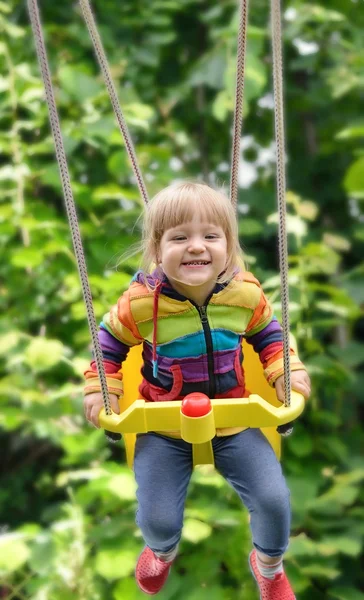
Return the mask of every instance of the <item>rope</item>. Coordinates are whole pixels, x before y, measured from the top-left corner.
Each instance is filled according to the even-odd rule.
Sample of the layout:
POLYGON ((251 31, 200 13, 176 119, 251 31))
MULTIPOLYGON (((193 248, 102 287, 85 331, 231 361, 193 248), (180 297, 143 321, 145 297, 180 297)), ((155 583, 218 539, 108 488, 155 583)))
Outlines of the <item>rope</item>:
POLYGON ((120 131, 123 137, 128 155, 134 172, 139 190, 145 204, 148 204, 148 194, 137 159, 132 140, 118 100, 116 89, 113 81, 108 62, 90 5, 89 0, 80 0, 80 4, 82 11, 91 39, 93 43, 96 56, 100 66, 107 89, 120 131))
POLYGON ((73 245, 78 267, 83 295, 86 307, 87 315, 101 388, 106 415, 112 414, 103 362, 103 358, 98 336, 98 330, 94 313, 91 293, 87 274, 87 270, 77 216, 70 180, 68 167, 53 90, 38 7, 37 0, 28 0, 28 8, 33 32, 36 44, 37 55, 44 85, 50 120, 55 146, 57 160, 59 167, 68 218, 70 226, 73 245))
POLYGON ((291 402, 290 344, 289 301, 288 268, 288 256, 286 222, 286 187, 285 164, 285 142, 283 96, 283 73, 282 50, 281 15, 280 0, 271 0, 271 21, 273 65, 274 100, 276 150, 277 154, 276 171, 277 198, 279 214, 279 255, 281 287, 283 342, 284 375, 285 391, 285 406, 290 406, 291 402))
POLYGON ((237 208, 238 184, 238 180, 240 156, 240 145, 243 115, 244 84, 247 34, 248 10, 248 0, 240 0, 240 11, 238 35, 237 67, 236 70, 236 92, 234 118, 232 151, 230 189, 230 199, 236 211, 237 208))

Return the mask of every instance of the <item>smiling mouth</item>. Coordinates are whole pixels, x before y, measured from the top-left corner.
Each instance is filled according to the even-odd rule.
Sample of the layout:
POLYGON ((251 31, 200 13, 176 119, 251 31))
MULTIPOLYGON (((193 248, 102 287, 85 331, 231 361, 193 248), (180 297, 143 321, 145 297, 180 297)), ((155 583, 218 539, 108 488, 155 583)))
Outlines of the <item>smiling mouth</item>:
POLYGON ((210 261, 190 261, 188 262, 182 263, 183 266, 190 266, 194 267, 201 266, 205 266, 211 264, 210 261))

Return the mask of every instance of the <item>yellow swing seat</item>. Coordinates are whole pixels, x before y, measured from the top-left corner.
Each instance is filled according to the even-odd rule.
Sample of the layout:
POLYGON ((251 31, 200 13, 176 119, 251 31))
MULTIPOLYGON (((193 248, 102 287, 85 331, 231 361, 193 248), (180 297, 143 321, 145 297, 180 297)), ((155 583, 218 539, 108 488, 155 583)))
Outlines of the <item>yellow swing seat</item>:
POLYGON ((138 399, 139 393, 138 388, 141 382, 142 353, 141 345, 132 347, 123 366, 124 380, 124 395, 120 399, 120 414, 113 413, 107 416, 103 408, 100 413, 100 426, 109 431, 121 433, 124 439, 128 464, 131 469, 133 465, 136 434, 151 431, 180 432, 182 438, 193 445, 193 465, 214 464, 214 459, 211 441, 215 434, 216 428, 233 427, 259 427, 272 445, 279 460, 281 453, 281 437, 276 430, 277 426, 293 421, 303 412, 305 403, 303 396, 291 391, 291 407, 285 407, 277 400, 275 392, 265 380, 261 363, 252 346, 243 341, 244 366, 247 389, 255 391, 248 398, 234 399, 211 399, 211 411, 204 416, 190 417, 183 414, 181 410, 182 401, 148 402, 138 399))

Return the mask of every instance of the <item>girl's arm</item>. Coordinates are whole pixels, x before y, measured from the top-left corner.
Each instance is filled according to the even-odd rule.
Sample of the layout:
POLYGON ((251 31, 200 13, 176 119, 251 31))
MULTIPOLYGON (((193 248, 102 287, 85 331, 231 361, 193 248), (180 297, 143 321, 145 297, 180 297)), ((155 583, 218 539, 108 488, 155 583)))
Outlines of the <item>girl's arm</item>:
MULTIPOLYGON (((105 370, 109 393, 120 396, 123 391, 121 365, 125 360, 129 351, 130 347, 141 343, 142 339, 136 326, 130 310, 130 304, 129 291, 126 291, 116 304, 104 316, 99 328, 99 340, 103 357, 103 362, 105 370)), ((85 372, 86 379, 84 393, 86 395, 101 391, 95 360, 92 360, 90 366, 85 372)))
MULTIPOLYGON (((264 369, 264 374, 269 384, 273 386, 278 378, 282 376, 284 371, 283 362, 283 333, 280 325, 273 313, 271 305, 261 289, 260 300, 254 311, 251 319, 248 325, 245 336, 248 343, 250 343, 258 354, 264 369)), ((290 353, 290 361, 291 371, 306 370, 303 364, 294 350, 291 346, 290 353)))

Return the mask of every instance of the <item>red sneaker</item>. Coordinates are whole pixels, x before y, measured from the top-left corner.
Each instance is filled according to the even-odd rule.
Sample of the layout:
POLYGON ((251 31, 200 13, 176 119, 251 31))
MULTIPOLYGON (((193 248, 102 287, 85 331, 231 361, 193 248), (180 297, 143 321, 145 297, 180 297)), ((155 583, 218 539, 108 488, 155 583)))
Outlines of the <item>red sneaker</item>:
POLYGON ((135 573, 137 583, 141 590, 147 594, 152 595, 157 594, 163 587, 168 577, 173 561, 165 562, 156 556, 149 547, 145 547, 138 560, 135 573))
POLYGON ((260 573, 257 564, 257 559, 256 550, 253 550, 250 555, 249 560, 252 573, 259 587, 261 600, 297 600, 285 573, 283 572, 276 574, 273 580, 263 577, 260 573))

